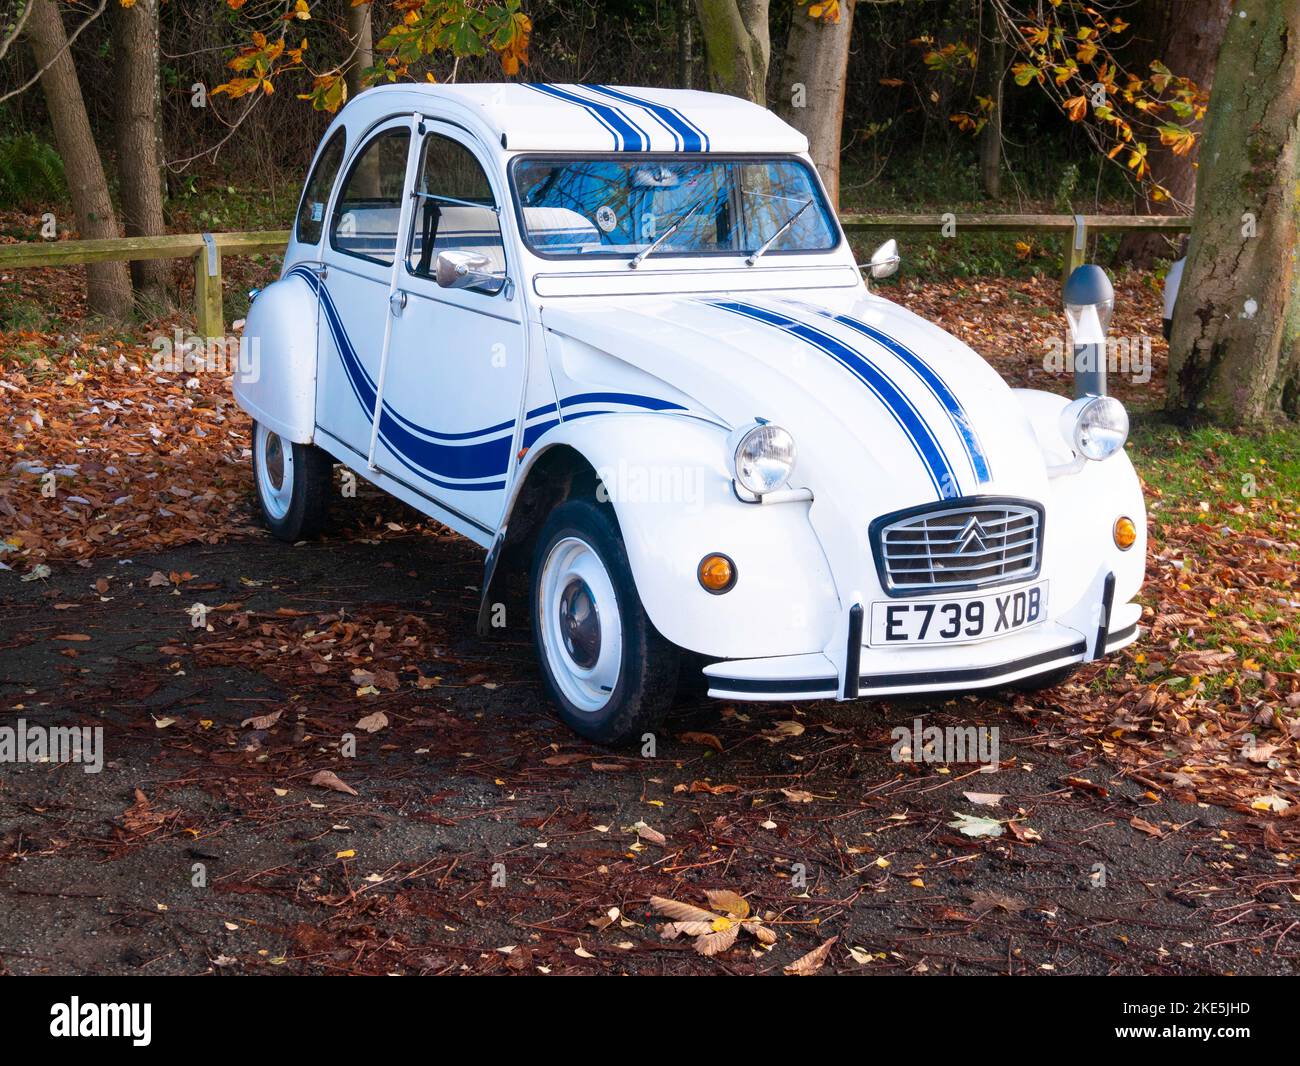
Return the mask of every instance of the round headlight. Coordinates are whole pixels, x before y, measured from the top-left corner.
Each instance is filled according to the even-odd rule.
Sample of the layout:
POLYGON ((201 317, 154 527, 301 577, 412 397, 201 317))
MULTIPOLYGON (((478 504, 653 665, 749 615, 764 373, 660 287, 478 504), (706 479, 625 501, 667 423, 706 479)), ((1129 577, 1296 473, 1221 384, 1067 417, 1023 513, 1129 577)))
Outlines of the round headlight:
POLYGON ((1065 409, 1062 429, 1078 454, 1095 461, 1104 460, 1121 450, 1126 441, 1129 429, 1128 415, 1120 401, 1108 396, 1093 396, 1077 400, 1065 409))
POLYGON ((755 495, 763 495, 780 487, 788 478, 793 468, 796 454, 793 439, 786 430, 772 424, 760 424, 744 433, 736 447, 733 459, 734 474, 741 486, 755 495))

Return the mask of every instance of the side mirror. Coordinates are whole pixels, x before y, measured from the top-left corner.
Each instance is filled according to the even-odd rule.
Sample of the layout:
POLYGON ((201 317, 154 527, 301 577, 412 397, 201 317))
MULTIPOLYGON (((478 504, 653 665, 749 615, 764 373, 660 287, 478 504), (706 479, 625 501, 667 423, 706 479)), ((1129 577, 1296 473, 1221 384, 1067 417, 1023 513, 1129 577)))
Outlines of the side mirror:
POLYGON ((482 288, 492 293, 499 292, 505 282, 504 273, 493 272, 491 260, 481 253, 459 250, 447 250, 439 253, 436 260, 435 275, 438 286, 446 288, 482 288))
POLYGON ((896 272, 901 261, 896 240, 889 239, 877 248, 870 257, 870 272, 872 277, 878 279, 891 276, 896 272))

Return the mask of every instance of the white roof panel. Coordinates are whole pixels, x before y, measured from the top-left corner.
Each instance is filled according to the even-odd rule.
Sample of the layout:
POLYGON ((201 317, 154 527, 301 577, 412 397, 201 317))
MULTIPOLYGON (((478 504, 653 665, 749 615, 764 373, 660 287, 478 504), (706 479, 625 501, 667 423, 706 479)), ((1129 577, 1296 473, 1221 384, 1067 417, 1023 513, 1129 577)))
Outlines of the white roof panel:
POLYGON ((547 151, 702 152, 806 152, 807 137, 764 108, 732 96, 698 91, 599 85, 501 83, 459 84, 412 83, 381 86, 363 93, 357 100, 372 100, 379 94, 406 92, 459 105, 476 114, 508 150, 547 151))

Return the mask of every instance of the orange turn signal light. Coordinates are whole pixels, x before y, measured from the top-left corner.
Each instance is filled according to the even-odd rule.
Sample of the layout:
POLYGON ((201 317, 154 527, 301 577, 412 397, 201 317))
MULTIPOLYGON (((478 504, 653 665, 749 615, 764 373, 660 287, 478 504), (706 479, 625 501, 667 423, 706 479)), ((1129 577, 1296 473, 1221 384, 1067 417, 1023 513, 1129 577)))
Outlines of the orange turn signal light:
POLYGON ((1122 550, 1128 550, 1135 542, 1137 538, 1137 531, 1135 525, 1129 517, 1121 517, 1116 520, 1113 530, 1113 537, 1115 545, 1122 550))
POLYGON ((714 594, 722 594, 734 587, 737 577, 735 565, 728 556, 718 553, 714 553, 704 557, 698 565, 697 574, 701 586, 707 591, 714 594))

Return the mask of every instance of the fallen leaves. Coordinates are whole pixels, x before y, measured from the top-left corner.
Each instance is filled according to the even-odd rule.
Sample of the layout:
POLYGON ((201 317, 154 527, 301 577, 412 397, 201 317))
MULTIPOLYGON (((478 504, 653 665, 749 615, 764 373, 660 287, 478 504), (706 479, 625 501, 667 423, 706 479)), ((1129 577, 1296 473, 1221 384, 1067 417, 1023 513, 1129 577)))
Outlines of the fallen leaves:
POLYGON ((816 948, 784 967, 784 974, 794 976, 809 976, 819 971, 825 963, 833 946, 838 941, 838 936, 832 936, 816 948))
POLYGON ((993 838, 1002 836, 1004 832, 1003 824, 995 819, 958 812, 953 812, 957 815, 954 820, 947 823, 950 827, 958 829, 963 835, 974 838, 993 838))
POLYGON ((328 770, 320 770, 314 774, 310 780, 310 784, 314 786, 344 793, 354 796, 359 795, 357 791, 347 784, 332 771, 328 770))
POLYGON ((700 954, 710 958, 733 947, 741 930, 755 937, 759 944, 767 948, 776 943, 776 933, 751 913, 749 904, 743 897, 731 890, 705 891, 712 911, 689 903, 652 895, 649 900, 652 910, 673 920, 660 927, 661 938, 670 940, 684 934, 693 937, 693 947, 700 954))

